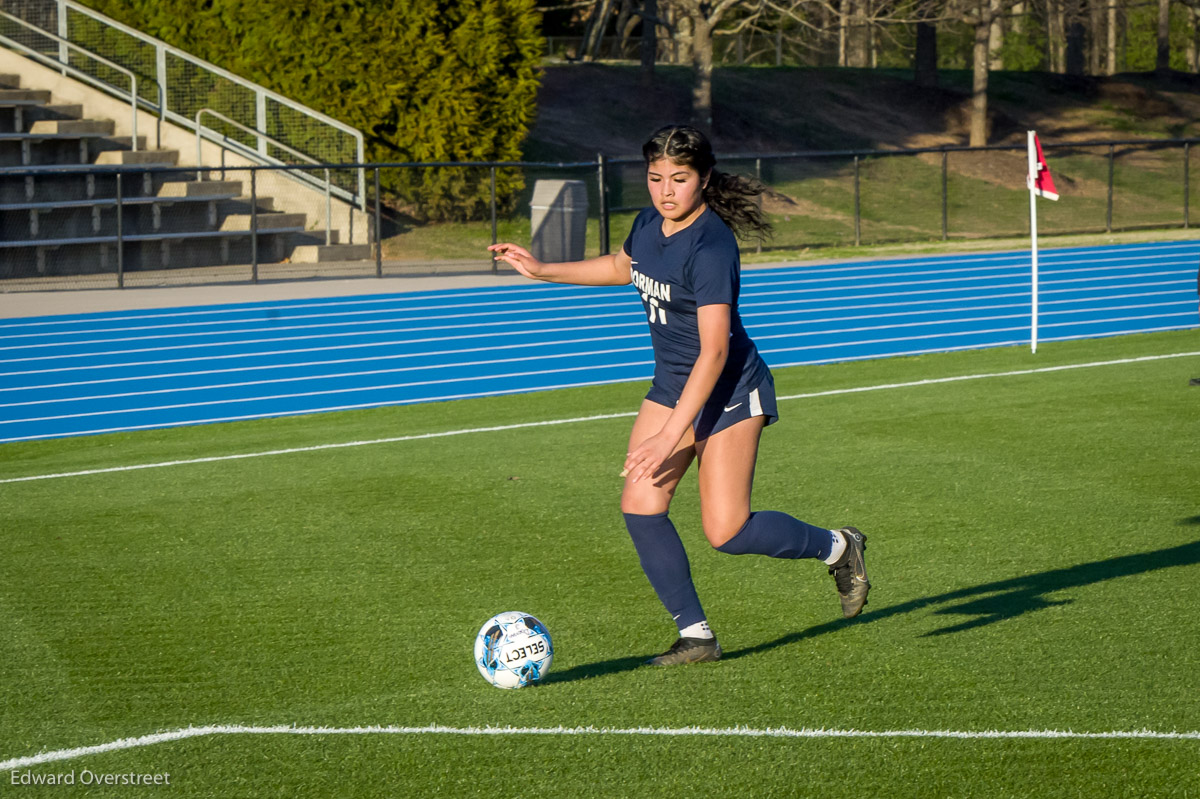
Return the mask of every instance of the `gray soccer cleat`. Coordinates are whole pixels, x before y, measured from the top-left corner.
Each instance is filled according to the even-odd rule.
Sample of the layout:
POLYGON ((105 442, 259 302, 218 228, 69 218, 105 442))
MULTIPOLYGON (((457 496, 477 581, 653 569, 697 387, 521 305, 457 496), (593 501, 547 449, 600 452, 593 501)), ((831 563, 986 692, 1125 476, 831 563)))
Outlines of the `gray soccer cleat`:
POLYGON ((858 615, 866 604, 870 586, 865 567, 864 553, 866 546, 866 536, 855 527, 845 527, 838 530, 846 539, 846 550, 838 561, 829 567, 829 573, 834 577, 845 618, 852 618, 858 615))
POLYGON ((675 641, 668 651, 647 661, 645 665, 660 666, 680 665, 691 663, 716 661, 720 659, 722 652, 719 644, 715 638, 691 638, 681 637, 675 641))

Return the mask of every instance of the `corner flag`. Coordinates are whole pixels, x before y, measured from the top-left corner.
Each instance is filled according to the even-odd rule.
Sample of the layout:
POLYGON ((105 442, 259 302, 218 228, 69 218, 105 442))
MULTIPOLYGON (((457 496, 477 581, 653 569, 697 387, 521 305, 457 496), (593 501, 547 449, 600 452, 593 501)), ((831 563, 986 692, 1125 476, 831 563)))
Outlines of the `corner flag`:
POLYGON ((1045 160, 1039 140, 1035 132, 1029 130, 1029 152, 1030 174, 1028 180, 1030 190, 1036 193, 1036 195, 1051 200, 1058 200, 1059 196, 1056 192, 1054 182, 1045 160))
POLYGON ((1027 148, 1028 162, 1027 184, 1030 194, 1031 267, 1031 351, 1036 354, 1038 334, 1038 263, 1036 197, 1040 196, 1052 200, 1058 200, 1059 196, 1056 191, 1052 177, 1044 158, 1041 146, 1035 131, 1028 131, 1028 144, 1027 148))

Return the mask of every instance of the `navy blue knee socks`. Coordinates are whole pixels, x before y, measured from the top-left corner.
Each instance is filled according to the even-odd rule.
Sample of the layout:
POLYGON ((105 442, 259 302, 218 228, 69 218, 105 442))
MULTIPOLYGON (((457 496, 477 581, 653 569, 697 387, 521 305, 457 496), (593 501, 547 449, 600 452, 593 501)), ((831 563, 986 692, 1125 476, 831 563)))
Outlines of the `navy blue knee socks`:
MULTIPOLYGON (((692 581, 687 556, 677 532, 667 513, 648 515, 624 513, 624 518, 644 571, 662 603, 671 614, 680 629, 706 619, 692 581)), ((787 514, 775 511, 759 511, 752 514, 734 537, 716 549, 727 554, 758 554, 778 558, 798 559, 805 558, 828 559, 834 544, 834 534, 826 529, 807 524, 787 514)))
POLYGON ((648 515, 624 513, 625 522, 639 556, 642 568, 659 598, 681 630, 706 619, 692 581, 686 552, 676 530, 667 513, 648 515))
POLYGON ((735 555, 758 554, 776 558, 800 559, 805 558, 828 559, 834 544, 834 534, 829 530, 808 524, 782 512, 768 510, 753 512, 738 533, 717 549, 722 552, 735 555))

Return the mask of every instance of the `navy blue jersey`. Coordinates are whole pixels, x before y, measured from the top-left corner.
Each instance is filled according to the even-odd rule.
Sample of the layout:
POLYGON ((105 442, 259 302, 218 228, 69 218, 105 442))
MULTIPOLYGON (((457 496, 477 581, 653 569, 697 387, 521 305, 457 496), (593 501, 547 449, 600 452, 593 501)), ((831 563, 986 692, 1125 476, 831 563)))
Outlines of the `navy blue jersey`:
POLYGON ((740 285, 740 257, 735 235, 713 210, 707 209, 688 227, 668 237, 662 233, 663 216, 652 206, 639 213, 622 248, 632 259, 631 274, 633 284, 640 292, 650 329, 655 359, 655 373, 650 398, 672 407, 678 399, 701 351, 696 308, 709 304, 728 304, 731 311, 730 345, 726 365, 712 395, 730 395, 739 385, 753 388, 769 376, 769 371, 743 326, 737 307, 740 285))

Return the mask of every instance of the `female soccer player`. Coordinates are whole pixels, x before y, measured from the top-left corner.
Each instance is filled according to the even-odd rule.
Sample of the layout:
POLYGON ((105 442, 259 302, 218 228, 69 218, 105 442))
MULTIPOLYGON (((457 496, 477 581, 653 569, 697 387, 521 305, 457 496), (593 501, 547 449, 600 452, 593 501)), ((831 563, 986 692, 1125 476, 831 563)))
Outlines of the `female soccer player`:
POLYGON ((680 635, 669 650, 647 662, 655 666, 718 660, 722 654, 693 586, 687 555, 667 512, 678 484, 694 459, 697 463, 702 525, 708 542, 719 551, 731 554, 757 554, 790 559, 817 558, 829 565, 847 618, 860 614, 870 587, 864 563, 865 536, 852 526, 830 531, 777 511, 751 511, 751 489, 762 428, 778 419, 772 375, 743 327, 738 311, 740 257, 735 234, 765 234, 770 228, 754 199, 764 188, 757 182, 716 171, 712 147, 702 132, 687 126, 668 126, 657 131, 643 147, 648 188, 654 206, 640 212, 620 252, 580 262, 542 263, 520 246, 505 242, 491 246, 492 255, 531 279, 580 285, 634 285, 640 293, 649 324, 655 357, 654 378, 634 422, 624 464, 621 509, 645 574, 678 627, 680 635))

